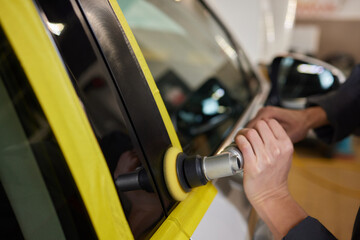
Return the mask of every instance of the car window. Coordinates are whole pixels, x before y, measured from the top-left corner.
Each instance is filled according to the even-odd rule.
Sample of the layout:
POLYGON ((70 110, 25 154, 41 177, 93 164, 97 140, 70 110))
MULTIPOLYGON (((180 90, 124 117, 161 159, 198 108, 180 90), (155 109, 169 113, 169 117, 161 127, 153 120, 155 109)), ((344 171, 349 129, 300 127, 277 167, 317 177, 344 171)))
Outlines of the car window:
POLYGON ((96 235, 78 190, 55 137, 23 70, 14 52, 1 27, 0 28, 0 155, 0 214, 0 239, 47 239, 51 238, 62 239, 96 239, 96 235))
POLYGON ((135 0, 117 0, 134 34, 152 73, 176 129, 185 152, 207 155, 213 153, 232 128, 234 124, 247 107, 258 85, 251 70, 244 54, 234 46, 223 29, 208 11, 197 1, 135 0))
POLYGON ((97 44, 85 24, 81 14, 76 15, 72 5, 66 1, 51 1, 39 0, 40 6, 44 12, 43 19, 52 35, 57 48, 67 68, 74 87, 87 115, 109 168, 111 175, 114 180, 119 176, 140 171, 143 173, 145 189, 128 189, 131 191, 118 191, 121 204, 135 239, 142 239, 147 237, 164 218, 164 209, 150 175, 144 167, 144 156, 137 140, 136 134, 122 100, 97 44), (63 30, 59 35, 49 25, 61 22, 63 30))

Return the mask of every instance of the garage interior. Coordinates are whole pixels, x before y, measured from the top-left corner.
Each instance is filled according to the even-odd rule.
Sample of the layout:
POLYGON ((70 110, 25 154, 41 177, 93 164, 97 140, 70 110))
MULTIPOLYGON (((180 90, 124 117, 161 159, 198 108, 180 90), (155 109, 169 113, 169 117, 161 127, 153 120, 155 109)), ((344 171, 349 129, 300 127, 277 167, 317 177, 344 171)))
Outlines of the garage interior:
MULTIPOLYGON (((336 145, 332 151, 312 143, 302 143, 295 145, 295 156, 289 178, 290 190, 294 197, 305 210, 320 221, 339 239, 351 239, 353 225, 360 202, 360 137, 351 136, 336 145)), ((325 11, 316 15, 315 10, 311 10, 310 1, 298 1, 298 11, 293 38, 293 47, 300 46, 300 50, 325 61, 338 58, 336 65, 348 76, 353 65, 360 62, 360 49, 359 45, 360 37, 360 14, 350 14, 350 9, 351 1, 322 1, 324 7, 327 2, 329 8, 337 3, 339 8, 343 7, 343 14, 330 14, 325 11), (349 15, 344 14, 346 7, 349 15)), ((316 8, 316 3, 321 1, 313 1, 312 6, 316 8)))

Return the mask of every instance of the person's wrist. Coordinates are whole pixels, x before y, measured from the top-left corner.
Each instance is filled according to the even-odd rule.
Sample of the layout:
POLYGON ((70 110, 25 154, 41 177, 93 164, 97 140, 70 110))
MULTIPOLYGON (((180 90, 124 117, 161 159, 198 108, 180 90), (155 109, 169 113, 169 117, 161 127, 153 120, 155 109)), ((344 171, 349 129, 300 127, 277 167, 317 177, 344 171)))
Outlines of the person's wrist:
POLYGON ((283 189, 278 191, 270 196, 262 199, 253 203, 252 204, 258 214, 264 221, 268 226, 274 235, 275 239, 282 239, 288 232, 291 229, 308 216, 306 212, 298 205, 291 195, 288 190, 283 189))
POLYGON ((323 108, 322 108, 319 106, 314 106, 316 107, 311 107, 307 108, 304 110, 305 116, 305 120, 304 122, 307 129, 308 130, 322 126, 327 124, 330 122, 328 122, 326 113, 323 108))
POLYGON ((254 207, 262 207, 273 201, 277 201, 281 199, 284 199, 290 196, 286 182, 285 182, 280 185, 276 187, 266 189, 260 193, 254 194, 250 196, 248 196, 249 200, 254 207))

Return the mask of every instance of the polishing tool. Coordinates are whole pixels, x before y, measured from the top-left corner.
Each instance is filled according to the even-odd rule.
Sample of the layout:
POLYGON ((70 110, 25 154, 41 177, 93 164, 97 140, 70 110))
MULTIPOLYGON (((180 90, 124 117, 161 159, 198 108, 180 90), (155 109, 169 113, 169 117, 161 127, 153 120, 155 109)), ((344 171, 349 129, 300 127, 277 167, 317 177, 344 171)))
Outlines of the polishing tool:
MULTIPOLYGON (((164 166, 163 171, 166 184, 169 193, 174 200, 181 201, 185 199, 192 188, 203 186, 208 182, 215 179, 231 176, 239 173, 243 170, 244 162, 243 157, 239 149, 237 148, 235 143, 232 143, 216 156, 205 156, 203 157, 199 155, 189 156, 184 153, 179 149, 175 147, 170 147, 165 154, 164 159, 164 166)), ((132 173, 124 174, 117 177, 115 184, 118 190, 122 192, 141 189, 151 192, 152 190, 145 170, 143 168, 132 173)))
POLYGON ((169 193, 175 199, 173 200, 181 201, 185 199, 188 193, 193 188, 204 185, 209 181, 220 178, 231 176, 239 173, 243 170, 244 162, 243 157, 240 151, 233 142, 218 155, 207 157, 203 157, 198 155, 192 156, 188 156, 177 149, 173 147, 169 148, 164 159, 164 174, 165 180, 169 193))

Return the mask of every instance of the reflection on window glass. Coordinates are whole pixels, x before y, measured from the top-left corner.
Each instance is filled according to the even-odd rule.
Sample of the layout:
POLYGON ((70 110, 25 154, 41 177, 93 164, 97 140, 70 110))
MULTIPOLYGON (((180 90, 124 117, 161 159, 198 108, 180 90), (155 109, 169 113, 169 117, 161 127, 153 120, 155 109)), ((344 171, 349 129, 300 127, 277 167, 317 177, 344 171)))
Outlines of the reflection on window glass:
POLYGON ((0 239, 47 239, 51 238, 58 239, 93 239, 97 238, 82 200, 62 153, 47 120, 9 43, 0 26, 0 127, 0 175, 0 230, 0 239))
MULTIPOLYGON (((114 97, 110 87, 106 81, 102 80, 100 85, 94 84, 94 80, 84 87, 80 91, 82 100, 100 145, 109 167, 111 173, 114 180, 121 175, 136 172, 143 168, 138 154, 128 132, 121 112, 114 97)), ((129 189, 129 191, 118 191, 125 214, 135 239, 141 239, 146 238, 156 225, 163 217, 163 210, 159 200, 158 196, 153 189, 147 174, 145 172, 145 184, 148 188, 137 190, 129 189)), ((79 78, 79 83, 84 79, 79 78)))
POLYGON ((156 82, 166 106, 176 128, 184 149, 187 153, 208 154, 214 152, 228 132, 247 106, 252 95, 251 90, 248 85, 250 80, 253 76, 249 71, 249 67, 241 51, 240 56, 222 29, 218 24, 199 2, 195 1, 139 0, 117 0, 138 42, 156 82), (220 90, 223 96, 215 96, 220 90))
MULTIPOLYGON (((136 137, 132 131, 128 126, 131 126, 126 117, 123 113, 126 113, 116 88, 102 57, 95 44, 84 29, 84 27, 75 14, 71 4, 67 1, 59 0, 53 1, 39 0, 41 6, 47 18, 43 21, 56 22, 60 19, 66 30, 63 31, 60 36, 54 34, 53 37, 59 51, 68 71, 71 75, 71 79, 84 108, 107 163, 111 174, 114 180, 119 176, 138 171, 143 169, 144 157, 142 156, 136 141, 136 137), (73 15, 73 17, 65 17, 63 16, 73 15)), ((135 239, 142 239, 147 238, 153 232, 155 228, 164 218, 164 211, 158 195, 152 188, 153 184, 151 179, 145 171, 144 175, 147 189, 143 190, 119 191, 118 192, 123 209, 135 239)))

